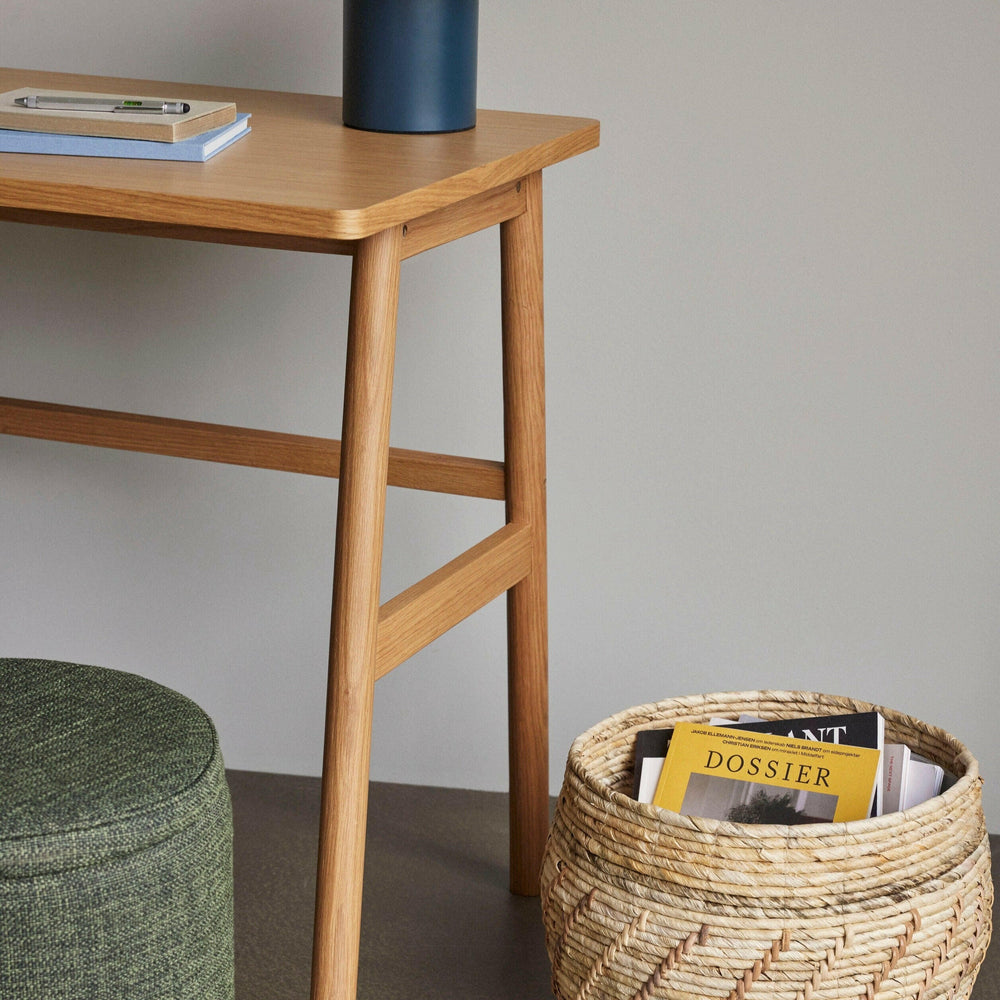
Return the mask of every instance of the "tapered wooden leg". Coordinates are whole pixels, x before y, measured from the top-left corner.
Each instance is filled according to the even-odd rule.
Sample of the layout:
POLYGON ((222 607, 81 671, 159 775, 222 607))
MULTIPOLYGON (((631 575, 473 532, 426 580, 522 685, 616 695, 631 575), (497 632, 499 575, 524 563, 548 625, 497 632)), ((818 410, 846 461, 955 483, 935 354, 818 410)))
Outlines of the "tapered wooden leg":
POLYGON ((526 177, 526 212, 501 224, 501 264, 506 491, 508 522, 530 525, 532 533, 532 569, 529 575, 508 592, 508 686, 509 710, 511 891, 526 895, 538 894, 541 858, 548 830, 548 745, 546 488, 543 316, 541 173, 526 177))
POLYGON ((379 599, 401 238, 398 226, 360 242, 353 264, 337 526, 330 655, 313 958, 312 1000, 353 1000, 356 996, 379 599))

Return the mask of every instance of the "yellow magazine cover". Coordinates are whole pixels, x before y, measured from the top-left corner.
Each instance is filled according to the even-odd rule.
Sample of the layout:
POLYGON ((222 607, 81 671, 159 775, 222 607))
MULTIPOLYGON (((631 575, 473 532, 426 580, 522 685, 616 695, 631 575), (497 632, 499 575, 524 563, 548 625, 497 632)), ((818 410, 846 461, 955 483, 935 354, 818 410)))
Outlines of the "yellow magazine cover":
POLYGON ((849 821, 868 817, 880 759, 878 749, 820 742, 702 724, 680 723, 675 727, 654 797, 654 804, 684 814, 739 822, 793 824, 849 821))

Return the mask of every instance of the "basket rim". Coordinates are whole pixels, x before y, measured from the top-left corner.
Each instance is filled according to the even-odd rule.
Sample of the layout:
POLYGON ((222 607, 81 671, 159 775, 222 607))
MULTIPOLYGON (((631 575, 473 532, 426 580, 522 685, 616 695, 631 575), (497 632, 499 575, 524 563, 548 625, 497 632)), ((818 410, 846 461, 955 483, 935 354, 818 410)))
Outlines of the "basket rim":
MULTIPOLYGON (((855 835, 872 831, 890 831, 894 827, 946 808, 965 797, 973 785, 981 782, 978 760, 965 745, 948 731, 892 708, 852 697, 800 690, 760 689, 756 690, 717 692, 673 697, 624 709, 600 721, 579 735, 571 744, 566 766, 597 796, 613 804, 618 809, 630 811, 675 827, 681 827, 708 835, 737 836, 746 839, 782 838, 789 841, 835 835, 855 835), (690 816, 638 801, 625 793, 614 789, 584 766, 584 750, 602 735, 633 718, 649 716, 689 705, 692 710, 710 708, 713 701, 782 701, 803 698, 832 702, 847 703, 856 711, 879 711, 888 723, 919 730, 955 750, 953 760, 965 768, 956 782, 943 792, 909 809, 858 820, 795 825, 777 824, 743 824, 703 817, 690 816)), ((636 726, 636 731, 649 725, 636 726)))

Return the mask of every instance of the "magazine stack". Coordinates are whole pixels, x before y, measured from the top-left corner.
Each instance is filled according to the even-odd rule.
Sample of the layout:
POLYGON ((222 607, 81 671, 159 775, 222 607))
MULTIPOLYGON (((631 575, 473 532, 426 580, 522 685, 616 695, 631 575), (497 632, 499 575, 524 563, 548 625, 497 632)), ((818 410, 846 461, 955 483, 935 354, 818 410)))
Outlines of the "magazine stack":
POLYGON ((909 808, 940 793, 956 778, 903 743, 886 742, 884 716, 875 710, 865 712, 767 721, 742 713, 737 719, 713 718, 707 726, 684 722, 673 729, 649 729, 636 734, 632 797, 681 813, 745 823, 780 823, 793 824, 855 820, 909 808))

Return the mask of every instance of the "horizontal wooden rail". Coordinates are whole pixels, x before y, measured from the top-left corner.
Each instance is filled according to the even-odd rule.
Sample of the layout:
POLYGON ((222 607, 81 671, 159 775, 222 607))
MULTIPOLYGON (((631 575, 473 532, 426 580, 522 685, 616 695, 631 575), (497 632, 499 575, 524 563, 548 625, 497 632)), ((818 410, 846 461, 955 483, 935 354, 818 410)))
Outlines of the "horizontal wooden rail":
MULTIPOLYGON (((72 443, 334 478, 339 477, 341 445, 338 440, 290 434, 0 397, 0 433, 72 443)), ((394 448, 390 449, 388 485, 487 499, 505 499, 504 470, 502 462, 394 448)))
POLYGON ((351 256, 354 252, 355 242, 320 238, 291 236, 279 234, 220 229, 203 226, 161 223, 43 210, 13 208, 0 206, 0 221, 4 221, 118 234, 179 239, 189 241, 351 256))
MULTIPOLYGON (((171 224, 35 209, 23 209, 0 206, 0 221, 5 221, 120 234, 171 238, 192 241, 339 255, 353 255, 357 242, 317 237, 292 236, 276 233, 220 229, 204 226, 171 224)), ((404 225, 403 257, 407 258, 435 247, 508 220, 524 212, 525 200, 521 182, 510 182, 462 201, 414 218, 404 225)))
POLYGON ((380 610, 375 674, 377 680, 428 644, 519 582, 530 572, 532 563, 532 531, 529 525, 508 524, 449 563, 384 604, 380 610))
POLYGON ((401 255, 407 258, 467 235, 497 225, 525 212, 525 196, 521 182, 512 182, 417 218, 405 224, 401 255))

